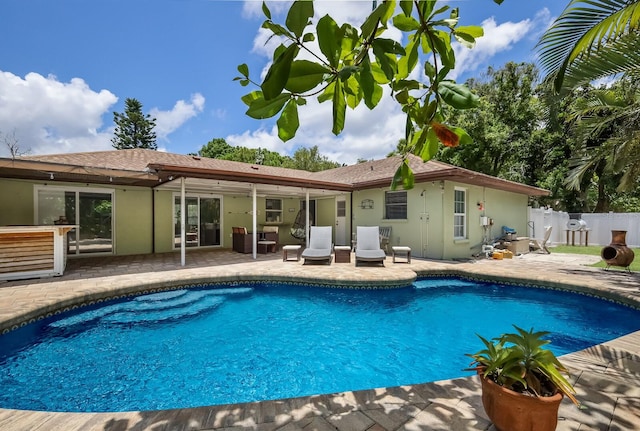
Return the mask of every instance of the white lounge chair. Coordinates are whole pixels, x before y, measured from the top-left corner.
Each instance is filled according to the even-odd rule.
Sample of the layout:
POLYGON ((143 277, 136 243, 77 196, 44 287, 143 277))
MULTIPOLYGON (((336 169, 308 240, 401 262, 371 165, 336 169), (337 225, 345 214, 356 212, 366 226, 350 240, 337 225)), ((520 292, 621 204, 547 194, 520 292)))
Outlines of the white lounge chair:
POLYGON ((385 251, 380 248, 380 241, 379 226, 357 226, 357 240, 355 252, 355 264, 357 267, 360 262, 378 262, 384 265, 384 261, 386 257, 385 251))
POLYGON ((327 264, 330 264, 332 259, 331 253, 332 253, 332 226, 310 226, 310 235, 308 247, 304 249, 301 255, 305 264, 309 261, 326 261, 327 264))

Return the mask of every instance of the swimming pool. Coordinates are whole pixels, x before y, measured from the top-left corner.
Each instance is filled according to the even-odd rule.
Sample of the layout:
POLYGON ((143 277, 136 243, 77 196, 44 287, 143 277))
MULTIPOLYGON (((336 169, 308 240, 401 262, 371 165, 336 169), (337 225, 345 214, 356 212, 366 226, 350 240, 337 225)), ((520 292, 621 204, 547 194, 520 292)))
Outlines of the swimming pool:
POLYGON ((474 283, 458 279, 426 279, 404 289, 376 290, 331 289, 285 284, 251 284, 228 287, 182 289, 137 297, 127 301, 116 301, 47 319, 0 337, 0 407, 57 411, 117 411, 165 409, 271 399, 433 381, 470 374, 462 371, 470 361, 464 354, 482 347, 475 333, 490 337, 512 329, 511 325, 550 331, 556 354, 571 352, 640 329, 640 311, 609 302, 572 293, 486 283, 474 283))

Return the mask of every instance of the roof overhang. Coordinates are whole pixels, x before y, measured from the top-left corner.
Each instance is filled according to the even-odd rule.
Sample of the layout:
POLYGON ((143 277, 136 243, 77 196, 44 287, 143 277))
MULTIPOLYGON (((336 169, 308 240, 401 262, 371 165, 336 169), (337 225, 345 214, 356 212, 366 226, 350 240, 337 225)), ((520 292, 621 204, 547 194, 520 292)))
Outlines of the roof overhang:
POLYGON ((115 169, 90 167, 29 160, 0 158, 0 177, 7 178, 26 179, 40 181, 53 181, 83 183, 126 185, 152 187, 158 184, 159 180, 158 176, 150 172, 131 171, 115 169))
POLYGON ((352 191, 352 186, 348 184, 302 178, 280 176, 260 173, 256 168, 256 173, 238 172, 226 170, 210 169, 161 164, 149 164, 149 169, 157 175, 161 183, 158 187, 169 188, 168 183, 175 183, 178 178, 184 177, 189 185, 189 189, 203 187, 218 188, 222 191, 235 189, 241 191, 250 190, 252 184, 259 185, 261 193, 281 190, 283 194, 304 195, 308 189, 310 194, 316 196, 330 194, 334 195, 352 191))
MULTIPOLYGON (((453 181, 471 185, 494 188, 495 189, 533 196, 546 196, 550 195, 550 191, 548 190, 498 178, 488 175, 456 167, 429 172, 416 173, 414 177, 415 183, 434 181, 453 181)), ((382 187, 388 187, 390 183, 390 179, 386 178, 383 178, 365 182, 361 182, 354 184, 354 190, 361 190, 382 187)))

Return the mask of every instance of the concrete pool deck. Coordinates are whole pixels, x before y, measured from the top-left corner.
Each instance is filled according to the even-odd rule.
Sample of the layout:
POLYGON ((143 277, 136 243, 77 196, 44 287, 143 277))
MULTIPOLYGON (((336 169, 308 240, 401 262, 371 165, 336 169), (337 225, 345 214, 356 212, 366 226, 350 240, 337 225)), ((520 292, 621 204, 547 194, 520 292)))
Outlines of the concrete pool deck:
MULTIPOLYGON (((488 259, 465 262, 432 261, 413 258, 411 264, 395 263, 388 257, 384 267, 355 266, 353 262, 302 266, 302 261, 282 262, 281 254, 258 255, 258 259, 226 250, 213 251, 189 251, 186 266, 181 268, 179 253, 117 257, 92 257, 69 260, 65 274, 58 278, 0 282, 0 331, 6 331, 46 314, 111 297, 158 289, 172 285, 205 283, 209 281, 290 280, 311 283, 332 282, 365 286, 375 282, 390 286, 410 283, 418 275, 440 273, 547 285, 551 287, 570 286, 574 289, 603 296, 640 307, 640 275, 583 266, 599 259, 590 256, 553 254, 528 254, 500 261, 488 259)), ((437 382, 262 402, 159 411, 111 413, 56 413, 0 409, 0 427, 3 431, 40 430, 107 430, 112 431, 139 430, 302 430, 380 431, 390 430, 494 430, 482 408, 479 382, 475 376, 437 382)), ((563 401, 557 430, 640 430, 640 331, 561 358, 569 368, 583 409, 577 409, 568 399, 563 401)))

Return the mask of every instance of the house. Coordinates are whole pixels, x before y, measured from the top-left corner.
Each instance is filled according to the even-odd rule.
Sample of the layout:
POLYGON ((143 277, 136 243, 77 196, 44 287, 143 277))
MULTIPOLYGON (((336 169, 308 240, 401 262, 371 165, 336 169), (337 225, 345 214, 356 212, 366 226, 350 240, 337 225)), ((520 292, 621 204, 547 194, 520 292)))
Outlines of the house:
POLYGON ((258 232, 265 226, 279 226, 279 243, 284 244, 299 243, 290 233, 299 211, 309 224, 334 226, 334 244, 349 245, 357 225, 391 226, 390 244, 411 246, 413 256, 440 259, 464 258, 478 252, 483 241, 500 236, 504 225, 526 233, 529 197, 547 195, 547 191, 434 161, 424 163, 417 156, 409 155, 409 163, 415 175, 415 187, 410 190, 390 190, 390 183, 401 159, 394 157, 314 173, 296 170, 139 149, 133 149, 0 159, 0 226, 71 224, 77 228, 69 234, 67 249, 69 255, 105 254, 125 255, 170 252, 189 248, 212 247, 231 248, 232 226, 246 226, 250 232, 258 232))

